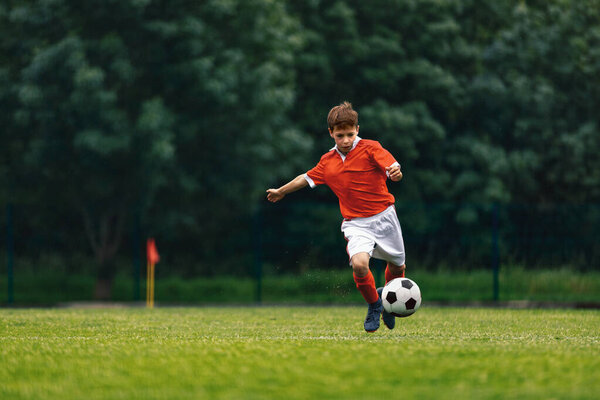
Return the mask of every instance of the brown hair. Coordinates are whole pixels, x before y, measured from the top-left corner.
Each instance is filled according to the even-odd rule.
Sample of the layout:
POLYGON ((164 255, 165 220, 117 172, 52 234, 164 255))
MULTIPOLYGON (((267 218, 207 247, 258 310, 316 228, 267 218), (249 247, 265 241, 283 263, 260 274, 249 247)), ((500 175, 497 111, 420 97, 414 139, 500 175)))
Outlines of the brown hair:
POLYGON ((339 105, 332 108, 329 113, 327 119, 329 129, 334 130, 336 126, 358 126, 358 113, 353 110, 351 103, 345 101, 339 105))

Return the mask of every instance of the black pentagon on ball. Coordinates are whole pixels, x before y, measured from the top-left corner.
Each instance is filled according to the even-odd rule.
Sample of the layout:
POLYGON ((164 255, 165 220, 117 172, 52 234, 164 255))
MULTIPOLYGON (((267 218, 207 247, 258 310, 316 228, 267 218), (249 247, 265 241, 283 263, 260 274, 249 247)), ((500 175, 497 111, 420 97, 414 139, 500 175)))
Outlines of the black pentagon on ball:
POLYGON ((409 310, 414 309, 417 303, 417 301, 415 299, 411 298, 405 302, 406 309, 409 310))
POLYGON ((412 281, 406 279, 402 281, 402 287, 407 288, 405 289, 410 289, 413 285, 412 281))
POLYGON ((395 292, 391 292, 391 291, 387 293, 386 298, 387 302, 390 304, 392 304, 397 301, 397 297, 395 292))

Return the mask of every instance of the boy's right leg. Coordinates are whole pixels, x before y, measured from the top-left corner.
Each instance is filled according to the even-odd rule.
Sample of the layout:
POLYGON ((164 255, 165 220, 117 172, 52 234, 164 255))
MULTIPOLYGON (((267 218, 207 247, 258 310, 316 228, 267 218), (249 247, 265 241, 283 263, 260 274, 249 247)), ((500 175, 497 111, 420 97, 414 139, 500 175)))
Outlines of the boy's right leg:
MULTIPOLYGON (((385 272, 385 282, 386 284, 393 279, 405 276, 405 264, 398 266, 388 261, 385 272)), ((395 325, 395 316, 388 313, 384 309, 382 312, 382 316, 385 326, 390 329, 394 329, 395 325)), ((376 289, 381 297, 383 288, 376 289)))
POLYGON ((380 322, 380 316, 383 309, 382 302, 376 289, 374 278, 369 268, 369 261, 370 257, 368 253, 361 252, 354 255, 351 260, 354 278, 357 288, 361 293, 366 302, 369 304, 368 312, 364 324, 364 329, 368 332, 374 332, 379 328, 380 322))

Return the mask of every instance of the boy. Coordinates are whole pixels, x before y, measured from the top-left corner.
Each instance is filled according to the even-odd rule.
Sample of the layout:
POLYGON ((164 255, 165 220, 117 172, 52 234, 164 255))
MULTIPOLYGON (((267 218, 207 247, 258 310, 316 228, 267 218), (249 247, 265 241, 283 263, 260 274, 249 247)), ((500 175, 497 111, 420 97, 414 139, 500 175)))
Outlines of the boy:
POLYGON ((382 288, 376 289, 374 278, 369 268, 369 261, 371 256, 387 261, 385 276, 386 283, 392 279, 404 276, 405 266, 405 255, 401 228, 397 218, 394 206, 394 197, 389 192, 386 185, 387 176, 393 181, 400 181, 403 176, 400 166, 393 156, 376 141, 361 139, 358 135, 358 114, 347 101, 330 110, 327 120, 329 133, 335 142, 335 146, 322 156, 318 164, 310 170, 277 189, 267 189, 267 199, 272 202, 277 202, 286 195, 309 185, 313 188, 321 184, 327 184, 338 197, 341 214, 344 219, 341 229, 348 243, 347 248, 357 288, 369 305, 363 328, 368 332, 374 332, 379 328, 382 311, 384 323, 390 330, 395 327, 395 317, 384 311, 380 297, 382 288))

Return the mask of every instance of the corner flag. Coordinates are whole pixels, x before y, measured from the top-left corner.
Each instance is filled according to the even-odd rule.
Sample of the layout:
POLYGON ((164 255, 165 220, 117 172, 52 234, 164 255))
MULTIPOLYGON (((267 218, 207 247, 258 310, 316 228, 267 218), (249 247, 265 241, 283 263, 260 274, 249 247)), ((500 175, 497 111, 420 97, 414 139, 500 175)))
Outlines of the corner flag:
POLYGON ((154 290, 155 264, 160 261, 160 257, 156 248, 155 241, 152 237, 147 240, 147 287, 146 285, 147 292, 146 303, 148 308, 154 308, 154 290))
POLYGON ((158 254, 154 239, 150 237, 147 241, 147 259, 148 263, 155 264, 159 262, 160 258, 159 254, 158 254))

